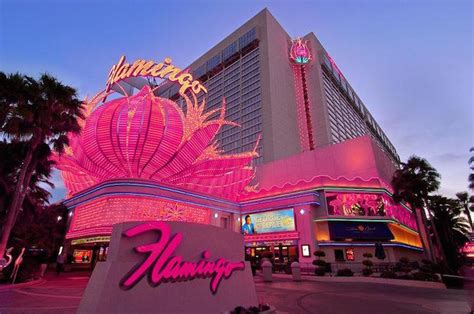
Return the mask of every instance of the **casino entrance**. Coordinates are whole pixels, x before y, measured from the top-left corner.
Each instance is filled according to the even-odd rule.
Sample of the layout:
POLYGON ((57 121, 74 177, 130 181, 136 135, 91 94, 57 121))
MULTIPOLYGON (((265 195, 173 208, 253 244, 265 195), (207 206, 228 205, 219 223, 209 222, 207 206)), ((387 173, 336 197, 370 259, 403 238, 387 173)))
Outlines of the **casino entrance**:
POLYGON ((110 236, 98 236, 96 237, 75 239, 68 243, 67 248, 68 263, 71 270, 75 271, 86 270, 93 270, 97 262, 101 262, 106 260, 109 246, 110 236))
POLYGON ((281 271, 281 272, 289 270, 291 263, 298 260, 298 248, 297 241, 291 240, 286 241, 280 241, 257 243, 247 243, 245 249, 245 259, 249 261, 259 269, 261 268, 262 258, 268 258, 272 263, 276 272, 281 271))

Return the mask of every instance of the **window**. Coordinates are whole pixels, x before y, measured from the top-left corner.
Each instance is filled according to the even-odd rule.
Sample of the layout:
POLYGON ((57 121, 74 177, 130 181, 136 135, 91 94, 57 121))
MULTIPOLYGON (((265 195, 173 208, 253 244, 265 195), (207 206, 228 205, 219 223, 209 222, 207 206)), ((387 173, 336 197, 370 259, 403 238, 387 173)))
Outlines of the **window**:
POLYGON ((220 64, 221 60, 221 56, 220 54, 213 57, 209 60, 207 61, 207 65, 208 71, 210 71, 216 67, 216 66, 220 64))
POLYGON ((331 61, 330 63, 329 59, 325 53, 324 52, 323 57, 324 64, 329 70, 332 68, 331 61))
POLYGON ((230 57, 236 53, 237 53, 237 41, 232 43, 223 50, 223 61, 225 61, 230 58, 230 57))
POLYGON ((335 260, 338 261, 345 261, 344 256, 343 250, 339 249, 335 249, 337 250, 334 250, 335 256, 335 260))
POLYGON ((206 73, 206 64, 204 64, 202 65, 196 69, 193 73, 193 77, 197 79, 199 78, 206 73))
POLYGON ((253 28, 245 34, 239 38, 239 48, 242 49, 256 39, 256 29, 255 27, 253 28))

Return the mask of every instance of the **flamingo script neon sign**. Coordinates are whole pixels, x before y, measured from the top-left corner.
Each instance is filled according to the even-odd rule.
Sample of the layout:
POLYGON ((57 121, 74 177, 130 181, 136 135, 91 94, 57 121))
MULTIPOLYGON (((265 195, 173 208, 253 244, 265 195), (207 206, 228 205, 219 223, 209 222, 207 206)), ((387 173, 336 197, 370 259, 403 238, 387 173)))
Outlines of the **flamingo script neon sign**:
POLYGON ((207 93, 207 89, 197 80, 195 80, 191 74, 171 64, 172 61, 170 57, 165 58, 163 62, 157 63, 153 61, 148 61, 141 59, 136 60, 134 63, 130 64, 125 62, 126 56, 121 56, 117 64, 113 65, 108 76, 105 92, 109 92, 112 86, 116 83, 127 78, 142 76, 150 76, 169 80, 173 82, 177 82, 181 87, 179 91, 182 94, 189 90, 196 95, 202 92, 207 93))
POLYGON ((133 249, 139 253, 148 254, 147 258, 141 263, 136 265, 120 282, 121 288, 127 290, 131 288, 136 284, 148 273, 150 285, 157 286, 162 283, 186 281, 198 278, 202 279, 211 278, 210 285, 211 292, 215 294, 222 279, 228 279, 234 271, 244 270, 246 264, 242 261, 236 262, 231 262, 223 258, 219 258, 214 261, 209 261, 210 255, 209 250, 203 251, 201 260, 197 262, 183 261, 182 256, 173 254, 180 244, 183 238, 182 233, 177 233, 171 236, 171 231, 169 225, 164 222, 149 222, 134 227, 122 233, 126 238, 131 238, 149 231, 154 231, 160 234, 157 242, 138 246, 133 249))

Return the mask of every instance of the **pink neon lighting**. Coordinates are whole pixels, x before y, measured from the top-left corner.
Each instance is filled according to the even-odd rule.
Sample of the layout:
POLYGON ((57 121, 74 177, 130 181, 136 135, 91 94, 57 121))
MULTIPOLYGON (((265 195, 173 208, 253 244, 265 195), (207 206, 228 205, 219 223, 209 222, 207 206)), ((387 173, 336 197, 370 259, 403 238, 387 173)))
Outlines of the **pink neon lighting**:
POLYGON ((211 278, 210 285, 210 290, 214 295, 217 291, 222 279, 228 279, 234 271, 245 270, 245 264, 243 261, 235 262, 231 262, 223 258, 219 258, 213 262, 208 260, 210 257, 210 252, 206 249, 202 254, 202 259, 198 262, 183 261, 183 256, 173 256, 174 251, 178 248, 183 238, 182 233, 177 233, 171 236, 171 231, 169 225, 163 222, 149 222, 134 227, 124 232, 124 237, 131 238, 149 231, 154 231, 159 233, 160 235, 156 243, 148 244, 135 247, 135 251, 139 253, 148 254, 147 258, 141 263, 136 265, 122 280, 120 284, 123 289, 130 289, 144 277, 148 273, 151 284, 155 286, 171 281, 186 281, 198 278, 202 279, 207 278, 211 278))
POLYGON ((54 157, 70 195, 107 180, 119 178, 141 178, 166 183, 200 192, 219 195, 233 199, 241 192, 254 176, 254 168, 250 166, 251 159, 258 156, 256 150, 245 153, 229 155, 222 155, 213 139, 223 124, 234 124, 225 120, 225 101, 222 107, 204 114, 205 102, 198 104, 196 98, 192 102, 186 95, 186 114, 173 101, 155 96, 149 87, 145 86, 140 92, 133 96, 119 98, 105 103, 91 111, 106 95, 100 94, 87 104, 89 115, 79 136, 69 135, 70 144, 64 155, 54 157), (220 117, 215 120, 208 120, 209 116, 220 111, 220 117))
POLYGON ((294 76, 295 96, 296 100, 299 135, 300 139, 300 144, 302 151, 306 151, 314 149, 314 143, 312 131, 311 118, 310 107, 306 88, 304 66, 296 65, 292 66, 294 76))
POLYGON ((282 232, 265 234, 245 235, 244 237, 244 241, 247 242, 258 242, 273 241, 294 240, 299 239, 299 232, 297 231, 292 231, 290 232, 282 232))
POLYGON ((314 146, 313 129, 311 119, 310 104, 306 80, 305 65, 311 61, 312 57, 307 45, 307 41, 304 41, 300 38, 292 41, 292 45, 290 51, 290 58, 293 62, 292 69, 293 69, 297 115, 301 151, 305 151, 312 150, 316 147, 314 146))
POLYGON ((474 242, 467 242, 460 251, 461 251, 461 253, 465 254, 466 257, 470 258, 474 258, 474 242))
POLYGON ((132 221, 157 220, 168 221, 180 221, 206 224, 210 224, 210 209, 196 206, 192 206, 160 199, 143 196, 106 196, 80 205, 75 208, 74 214, 66 238, 74 238, 101 234, 110 235, 112 231, 112 226, 117 223, 132 221))
POLYGON ((326 197, 328 205, 328 215, 353 216, 379 216, 390 217, 396 220, 414 230, 418 230, 414 214, 399 204, 396 204, 391 198, 384 194, 356 193, 343 193, 327 192, 326 197))
POLYGON ((340 72, 340 70, 335 62, 331 56, 327 53, 326 54, 326 55, 328 58, 330 62, 338 73, 340 77, 344 78, 345 79, 344 75, 343 74, 341 70, 340 72))

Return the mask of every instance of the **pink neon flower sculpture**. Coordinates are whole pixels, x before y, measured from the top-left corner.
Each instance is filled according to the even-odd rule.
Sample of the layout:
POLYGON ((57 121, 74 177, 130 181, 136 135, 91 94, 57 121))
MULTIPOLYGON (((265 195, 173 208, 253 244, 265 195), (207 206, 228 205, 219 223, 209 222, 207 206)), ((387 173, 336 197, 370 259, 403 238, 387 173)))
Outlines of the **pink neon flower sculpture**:
POLYGON ((295 39, 297 40, 293 40, 292 45, 290 49, 290 57, 295 63, 300 64, 306 64, 310 62, 312 58, 311 54, 307 45, 307 41, 300 38, 295 39))
POLYGON ((252 158, 257 156, 256 145, 254 151, 238 154, 224 155, 218 150, 217 145, 213 140, 222 125, 234 123, 224 120, 225 104, 219 109, 204 113, 205 102, 199 105, 196 99, 192 102, 186 95, 186 115, 176 103, 168 99, 156 97, 150 87, 146 86, 136 95, 115 99, 94 108, 104 97, 104 93, 99 94, 87 103, 88 116, 85 121, 81 121, 83 128, 81 135, 70 135, 70 144, 65 153, 54 157, 70 195, 107 180, 123 178, 140 178, 231 198, 242 192, 254 176, 254 168, 250 166, 252 158), (209 116, 220 110, 220 117, 215 120, 208 120, 209 116))

